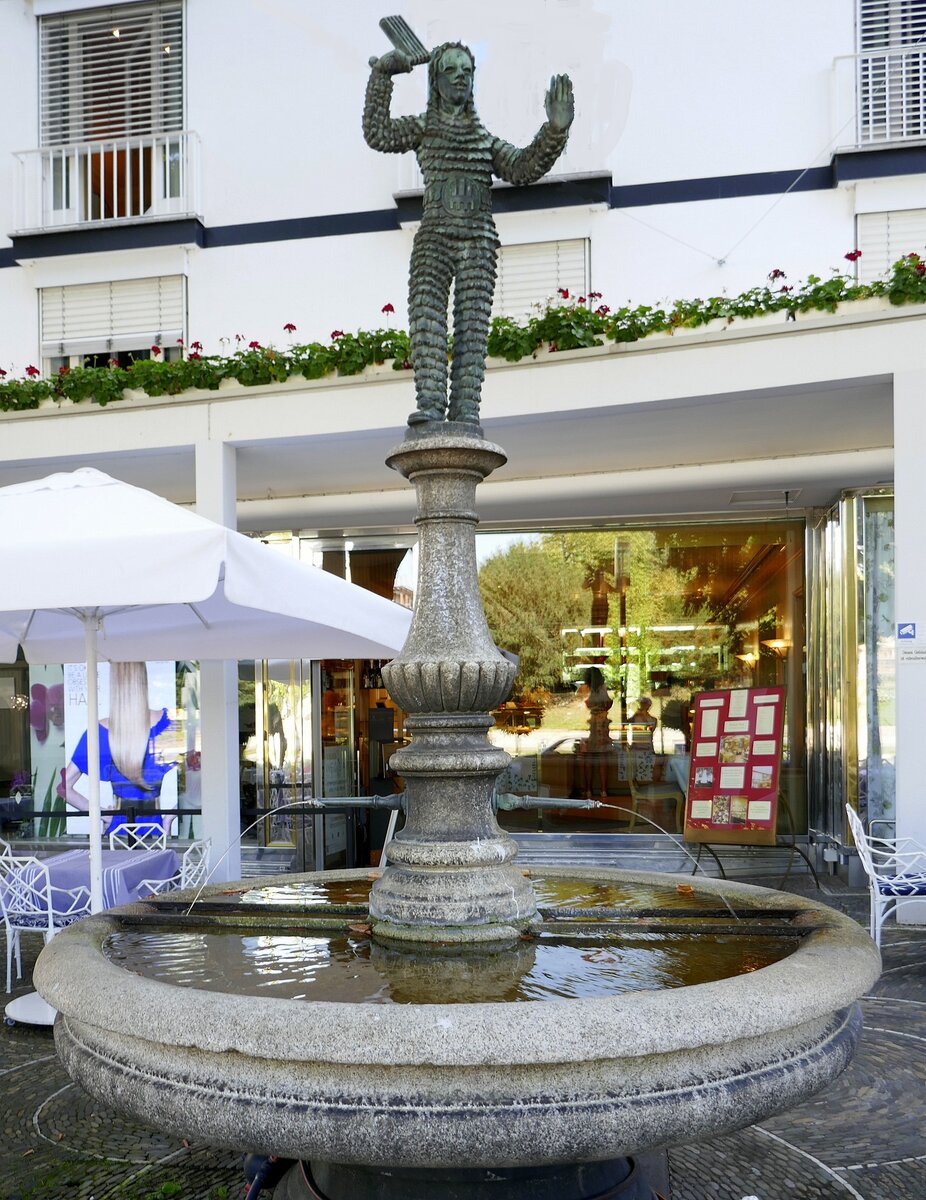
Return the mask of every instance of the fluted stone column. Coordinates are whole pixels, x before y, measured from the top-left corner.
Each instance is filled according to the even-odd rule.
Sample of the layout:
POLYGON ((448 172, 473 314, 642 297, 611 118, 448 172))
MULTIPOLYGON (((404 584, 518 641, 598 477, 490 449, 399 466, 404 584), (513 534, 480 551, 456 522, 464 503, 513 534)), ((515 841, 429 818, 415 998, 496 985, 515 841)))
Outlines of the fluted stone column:
POLYGON ((451 422, 409 428, 405 442, 390 453, 386 463, 410 480, 418 492, 419 570, 415 614, 404 649, 382 672, 391 697, 407 712, 412 742, 392 756, 390 764, 406 781, 407 814, 405 827, 388 846, 388 865, 371 890, 370 914, 377 936, 421 940, 495 940, 513 937, 537 919, 531 886, 514 863, 516 844, 496 823, 492 802, 495 779, 510 757, 490 744, 486 733, 494 722, 488 714, 508 697, 517 669, 497 649, 487 626, 478 587, 475 547, 475 491, 478 484, 507 459, 500 447, 484 440, 477 425, 451 422))

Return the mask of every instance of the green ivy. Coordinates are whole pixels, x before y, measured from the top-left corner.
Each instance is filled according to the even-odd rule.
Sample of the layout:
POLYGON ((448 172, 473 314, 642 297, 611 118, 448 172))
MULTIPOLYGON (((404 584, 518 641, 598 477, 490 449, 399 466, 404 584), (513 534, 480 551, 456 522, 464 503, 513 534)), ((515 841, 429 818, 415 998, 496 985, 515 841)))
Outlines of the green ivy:
MULTIPOLYGON (((892 305, 926 302, 926 260, 913 252, 896 261, 885 279, 859 285, 852 277, 836 272, 827 280, 811 274, 801 286, 784 285, 784 272, 772 270, 766 283, 735 297, 723 296, 675 301, 670 308, 642 305, 611 310, 597 293, 572 299, 564 289, 538 313, 522 322, 506 317, 494 318, 489 332, 488 354, 514 363, 544 350, 551 352, 637 341, 655 333, 697 328, 717 319, 728 322, 776 313, 792 316, 812 311, 834 312, 838 305, 869 298, 886 297, 892 305)), ((328 344, 314 342, 283 349, 238 341, 239 348, 232 355, 201 355, 198 342, 182 360, 166 362, 157 357, 136 360, 128 366, 65 368, 53 379, 41 379, 33 366, 25 379, 0 379, 0 412, 37 409, 43 399, 53 398, 106 405, 124 398, 126 391, 139 390, 150 396, 174 396, 191 389, 216 390, 225 378, 247 386, 267 385, 298 376, 311 381, 333 375, 356 376, 368 366, 390 362, 396 371, 411 369, 409 335, 402 330, 379 329, 349 333, 334 331, 328 344)), ((854 261, 858 251, 846 256, 854 261)))

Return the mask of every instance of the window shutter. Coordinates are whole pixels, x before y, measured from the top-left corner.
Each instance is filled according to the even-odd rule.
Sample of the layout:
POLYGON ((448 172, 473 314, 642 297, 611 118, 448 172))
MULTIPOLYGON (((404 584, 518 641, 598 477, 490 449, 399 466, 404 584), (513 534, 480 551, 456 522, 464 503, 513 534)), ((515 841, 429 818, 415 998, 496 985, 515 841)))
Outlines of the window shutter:
POLYGON ((141 350, 156 344, 172 347, 183 334, 184 319, 184 280, 181 275, 46 288, 41 290, 42 347, 43 358, 124 350, 141 350))
POLYGON ((183 128, 183 33, 181 0, 158 0, 150 3, 123 5, 42 18, 40 24, 40 92, 42 147, 178 131, 183 128))
POLYGON ((858 33, 860 52, 910 48, 922 45, 926 34, 926 4, 921 0, 860 0, 858 33))
POLYGON ((557 299, 558 288, 568 290, 571 298, 587 295, 589 288, 589 239, 571 239, 503 246, 499 249, 496 285, 492 315, 522 319, 536 312, 536 306, 543 306, 549 298, 557 299))
POLYGON ((926 208, 859 214, 857 218, 857 246, 862 252, 862 256, 858 261, 860 282, 868 282, 884 275, 897 260, 907 253, 916 252, 926 256, 926 208))

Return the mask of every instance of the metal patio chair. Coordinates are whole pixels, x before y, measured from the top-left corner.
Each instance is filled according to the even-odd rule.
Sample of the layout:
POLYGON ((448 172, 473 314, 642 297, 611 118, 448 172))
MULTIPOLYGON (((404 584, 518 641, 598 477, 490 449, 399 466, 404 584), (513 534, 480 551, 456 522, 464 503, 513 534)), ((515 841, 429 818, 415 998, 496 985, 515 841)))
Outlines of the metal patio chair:
POLYGON ((880 948, 881 930, 887 917, 907 900, 926 899, 926 849, 914 840, 876 837, 866 832, 858 814, 848 804, 846 808, 850 827, 861 862, 869 881, 870 901, 870 932, 872 938, 880 948))
POLYGON ((126 849, 162 850, 167 848, 167 833, 160 823, 138 821, 134 823, 123 823, 109 833, 109 845, 111 850, 126 849))
POLYGON ((150 895, 161 894, 168 891, 200 886, 207 880, 211 850, 211 839, 193 841, 182 856, 180 871, 167 879, 150 879, 142 881, 138 888, 146 889, 150 895))
POLYGON ((22 978, 21 966, 20 937, 22 932, 41 932, 46 945, 59 930, 90 913, 90 893, 88 888, 80 887, 70 890, 55 887, 51 884, 47 866, 35 857, 21 857, 11 856, 0 859, 0 899, 7 938, 7 992, 12 991, 12 962, 15 954, 17 965, 17 977, 22 978))

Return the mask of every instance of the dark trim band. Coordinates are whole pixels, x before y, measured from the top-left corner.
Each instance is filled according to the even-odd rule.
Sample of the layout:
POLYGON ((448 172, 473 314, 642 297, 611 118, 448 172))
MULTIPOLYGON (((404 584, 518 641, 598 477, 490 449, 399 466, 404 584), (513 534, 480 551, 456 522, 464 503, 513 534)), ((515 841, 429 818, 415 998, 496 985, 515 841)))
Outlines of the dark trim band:
MULTIPOLYGON (((853 180, 926 173, 926 145, 913 145, 837 152, 829 165, 802 170, 777 171, 615 186, 607 172, 548 179, 530 187, 493 186, 493 209, 497 214, 588 205, 615 209, 831 189, 853 180)), ((421 219, 421 193, 397 194, 394 208, 210 227, 193 217, 116 226, 52 231, 13 236, 10 248, 0 248, 0 269, 19 265, 21 261, 58 255, 72 255, 172 245, 193 245, 202 249, 391 231, 421 219)))

